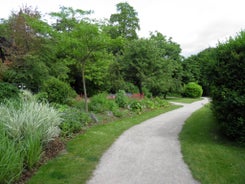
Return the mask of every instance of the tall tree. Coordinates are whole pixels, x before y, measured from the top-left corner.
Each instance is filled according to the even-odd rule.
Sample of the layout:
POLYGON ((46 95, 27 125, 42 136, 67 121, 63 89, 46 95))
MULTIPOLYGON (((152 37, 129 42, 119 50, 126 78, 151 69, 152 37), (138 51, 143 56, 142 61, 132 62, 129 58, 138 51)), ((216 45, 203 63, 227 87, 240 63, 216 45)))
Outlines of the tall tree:
POLYGON ((131 82, 138 87, 140 93, 143 94, 143 85, 147 78, 152 77, 159 69, 161 61, 159 50, 153 42, 147 39, 140 39, 138 40, 133 40, 128 43, 125 48, 121 63, 123 67, 124 75, 125 79, 130 82, 131 82))
POLYGON ((74 10, 71 8, 64 8, 63 6, 61 12, 51 14, 58 19, 57 23, 53 27, 57 29, 57 33, 59 36, 59 45, 64 48, 59 48, 64 51, 63 54, 64 56, 74 60, 80 64, 81 68, 81 74, 83 87, 83 91, 85 100, 85 110, 88 111, 88 99, 86 81, 86 74, 88 61, 89 62, 97 61, 98 55, 102 56, 106 54, 100 54, 106 51, 105 48, 107 37, 102 33, 97 25, 91 22, 86 18, 87 12, 80 10, 74 10))
POLYGON ((140 30, 139 22, 139 18, 137 17, 138 13, 134 10, 135 9, 126 2, 124 3, 120 3, 116 5, 117 7, 117 13, 110 16, 110 21, 114 28, 114 29, 111 30, 111 34, 115 37, 121 36, 128 39, 134 39, 138 38, 136 30, 140 30))
POLYGON ((148 81, 148 85, 151 86, 151 90, 154 95, 162 95, 166 98, 167 93, 172 92, 180 92, 182 84, 181 85, 182 75, 182 71, 181 58, 180 54, 181 50, 180 45, 172 41, 172 38, 167 38, 159 32, 156 31, 155 33, 151 33, 150 36, 150 40, 155 44, 159 51, 159 52, 161 60, 160 66, 162 67, 158 69, 157 74, 153 79, 155 80, 153 81, 148 81))

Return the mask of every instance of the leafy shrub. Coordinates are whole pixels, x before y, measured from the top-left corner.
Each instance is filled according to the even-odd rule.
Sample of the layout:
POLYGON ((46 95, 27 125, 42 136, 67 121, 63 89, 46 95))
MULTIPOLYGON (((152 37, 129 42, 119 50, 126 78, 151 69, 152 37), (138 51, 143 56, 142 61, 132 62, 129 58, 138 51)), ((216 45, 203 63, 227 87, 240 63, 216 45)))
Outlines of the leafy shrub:
POLYGON ((183 95, 186 97, 195 98, 201 97, 203 92, 203 90, 201 86, 194 82, 191 82, 187 84, 184 87, 184 91, 183 95))
POLYGON ((130 110, 131 110, 135 112, 140 113, 142 112, 143 108, 142 103, 141 105, 140 101, 134 100, 136 101, 132 101, 130 104, 130 110))
POLYGON ((75 97, 76 95, 75 91, 66 83, 56 78, 51 78, 44 82, 44 83, 42 87, 42 92, 46 92, 48 96, 48 101, 51 102, 57 103, 61 103, 62 104, 67 102, 65 101, 69 98, 75 97))
POLYGON ((158 97, 156 97, 152 99, 152 101, 157 109, 158 108, 159 108, 168 106, 169 104, 167 101, 158 97))
POLYGON ((113 110, 112 111, 113 115, 116 117, 122 117, 124 113, 122 113, 124 112, 119 109, 115 109, 113 110))
POLYGON ((112 111, 116 109, 118 109, 118 105, 115 103, 116 102, 107 98, 108 95, 106 93, 102 93, 97 95, 96 95, 91 98, 89 105, 89 107, 91 111, 100 112, 104 112, 109 110, 112 111))
POLYGON ((19 89, 15 86, 9 83, 0 82, 0 101, 3 101, 4 99, 17 98, 19 97, 19 89))
POLYGON ((155 109, 156 108, 155 103, 150 99, 146 98, 142 100, 141 103, 144 107, 144 108, 151 109, 155 109))
POLYGON ((124 89, 126 92, 133 93, 139 93, 139 91, 138 87, 133 84, 129 82, 125 82, 125 86, 124 89))
POLYGON ((218 45, 216 52, 216 57, 217 61, 214 67, 213 74, 214 72, 212 91, 212 96, 213 110, 218 120, 222 133, 231 139, 237 141, 245 143, 245 74, 244 76, 245 70, 245 32, 241 32, 236 38, 230 38, 228 42, 223 44, 218 45))
POLYGON ((36 94, 35 97, 37 100, 37 101, 42 102, 48 101, 48 93, 46 92, 40 92, 36 94))
POLYGON ((0 143, 0 183, 11 183, 19 178, 22 172, 23 168, 23 160, 24 160, 21 147, 14 141, 10 139, 9 138, 5 133, 3 125, 0 122, 0 138, 1 136, 0 143))
POLYGON ((91 119, 88 113, 86 113, 76 108, 67 108, 67 109, 63 111, 63 116, 62 114, 63 120, 63 121, 59 126, 61 130, 61 134, 65 136, 68 136, 74 133, 76 133, 80 131, 84 125, 87 125, 91 120, 91 119))
POLYGON ((123 107, 122 108, 126 106, 128 101, 128 96, 127 98, 126 94, 124 90, 119 90, 116 94, 115 102, 117 103, 119 107, 123 107))

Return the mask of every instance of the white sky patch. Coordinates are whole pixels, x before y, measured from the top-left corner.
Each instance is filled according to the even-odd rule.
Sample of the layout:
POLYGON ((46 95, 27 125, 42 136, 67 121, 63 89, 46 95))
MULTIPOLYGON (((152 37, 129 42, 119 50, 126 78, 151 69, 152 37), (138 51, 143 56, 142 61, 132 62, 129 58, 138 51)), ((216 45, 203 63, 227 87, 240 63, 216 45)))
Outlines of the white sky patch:
MULTIPOLYGON (((245 0, 128 0, 127 2, 138 12, 138 16, 140 20, 140 25, 141 29, 139 32, 140 37, 148 37, 150 32, 157 31, 168 37, 172 37, 174 41, 181 45, 183 55, 187 56, 198 53, 200 51, 208 47, 213 47, 217 45, 218 41, 226 41, 230 36, 234 36, 243 29, 245 29, 245 13, 244 9, 245 5, 245 0)), ((25 4, 34 8, 37 7, 39 11, 43 14, 51 12, 58 11, 60 6, 72 7, 75 9, 90 10, 94 10, 94 16, 98 19, 109 18, 111 14, 116 13, 116 5, 120 2, 126 2, 123 0, 51 0, 47 1, 39 0, 7 0, 9 1, 0 0, 2 2, 0 5, 0 18, 8 18, 12 10, 18 11, 21 6, 25 4)))

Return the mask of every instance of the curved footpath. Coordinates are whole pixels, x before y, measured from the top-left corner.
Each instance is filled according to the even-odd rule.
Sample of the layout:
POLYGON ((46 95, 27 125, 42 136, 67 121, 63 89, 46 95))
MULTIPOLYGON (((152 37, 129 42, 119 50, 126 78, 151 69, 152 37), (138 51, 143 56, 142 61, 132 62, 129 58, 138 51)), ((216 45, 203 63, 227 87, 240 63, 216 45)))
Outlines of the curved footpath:
POLYGON ((99 164, 93 174, 93 177, 86 184, 188 184, 199 183, 194 180, 188 167, 183 161, 181 151, 178 135, 182 128, 182 126, 185 121, 192 113, 200 108, 207 103, 209 99, 205 98, 201 101, 195 102, 191 104, 181 104, 183 107, 148 120, 131 128, 123 133, 104 154, 101 159, 99 164))

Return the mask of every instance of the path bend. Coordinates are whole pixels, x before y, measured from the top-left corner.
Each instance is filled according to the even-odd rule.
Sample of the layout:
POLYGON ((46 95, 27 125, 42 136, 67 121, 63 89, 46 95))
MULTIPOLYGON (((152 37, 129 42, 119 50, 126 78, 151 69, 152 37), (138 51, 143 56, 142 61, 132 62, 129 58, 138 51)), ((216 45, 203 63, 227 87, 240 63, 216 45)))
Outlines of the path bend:
POLYGON ((183 160, 178 136, 186 119, 195 111, 202 107, 204 105, 209 102, 208 98, 204 98, 203 100, 189 104, 182 104, 183 107, 163 114, 148 120, 125 131, 103 155, 91 179, 86 184, 194 184, 199 183, 195 180, 194 180, 188 167, 183 160))

